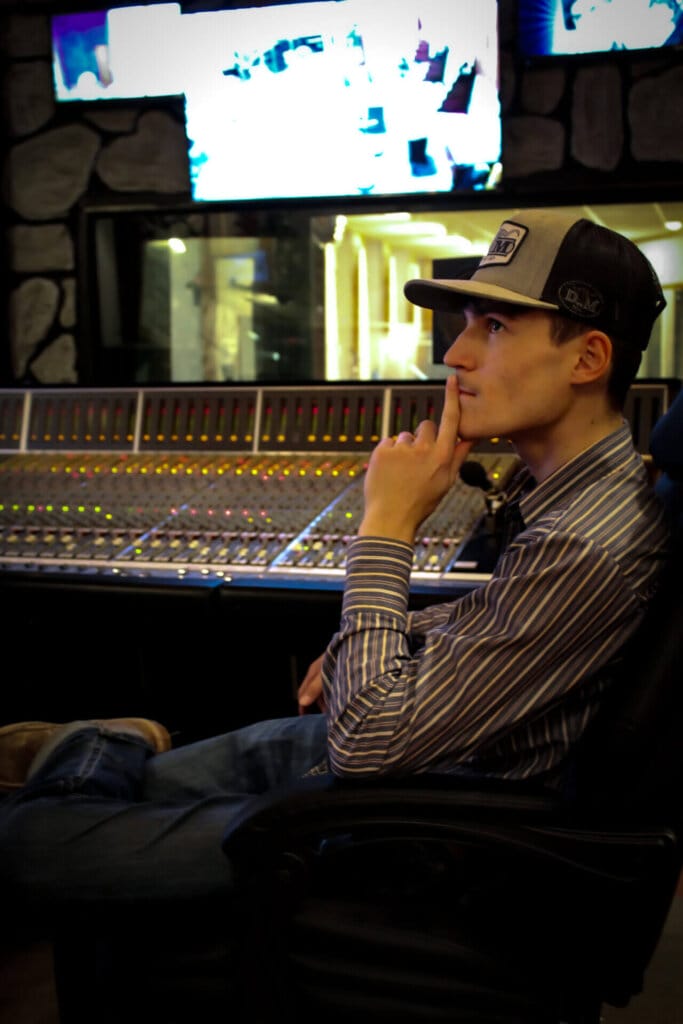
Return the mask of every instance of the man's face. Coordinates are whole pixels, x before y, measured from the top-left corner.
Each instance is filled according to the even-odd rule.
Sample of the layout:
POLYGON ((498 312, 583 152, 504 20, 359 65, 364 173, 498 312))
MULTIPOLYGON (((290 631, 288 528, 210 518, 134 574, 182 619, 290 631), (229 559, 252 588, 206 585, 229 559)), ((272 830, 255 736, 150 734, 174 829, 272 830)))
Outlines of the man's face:
POLYGON ((466 325, 444 356, 444 363, 455 370, 459 385, 461 416, 458 435, 467 441, 500 436, 521 444, 526 439, 542 443, 551 438, 553 428, 563 417, 573 400, 571 376, 578 357, 580 339, 573 339, 559 343, 552 338, 550 317, 542 311, 515 309, 501 305, 500 310, 478 311, 473 307, 465 309, 466 325))

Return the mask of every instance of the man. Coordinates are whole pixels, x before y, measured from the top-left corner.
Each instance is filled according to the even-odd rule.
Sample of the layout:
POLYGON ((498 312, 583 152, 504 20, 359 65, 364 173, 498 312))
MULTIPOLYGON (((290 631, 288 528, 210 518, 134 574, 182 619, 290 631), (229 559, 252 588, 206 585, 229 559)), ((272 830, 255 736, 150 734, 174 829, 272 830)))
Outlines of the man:
POLYGON ((174 750, 163 726, 136 719, 68 724, 25 723, 0 729, 0 777, 13 793, 0 802, 0 874, 30 907, 124 905, 141 900, 173 903, 229 894, 232 874, 220 842, 230 816, 259 792, 303 774, 328 769, 340 775, 436 771, 530 778, 560 785, 571 750, 597 709, 619 649, 641 620, 668 546, 667 529, 620 409, 664 300, 651 265, 631 242, 582 218, 531 210, 504 222, 471 280, 407 282, 407 299, 434 310, 465 309, 465 326, 443 360, 455 372, 447 379, 442 420, 379 442, 368 463, 363 520, 349 546, 341 622, 324 655, 312 665, 299 693, 303 710, 321 701, 326 712, 266 722, 174 750), (509 437, 525 465, 511 486, 509 511, 519 531, 503 551, 490 580, 455 601, 408 613, 409 585, 415 532, 451 486, 476 439, 494 435, 509 437))

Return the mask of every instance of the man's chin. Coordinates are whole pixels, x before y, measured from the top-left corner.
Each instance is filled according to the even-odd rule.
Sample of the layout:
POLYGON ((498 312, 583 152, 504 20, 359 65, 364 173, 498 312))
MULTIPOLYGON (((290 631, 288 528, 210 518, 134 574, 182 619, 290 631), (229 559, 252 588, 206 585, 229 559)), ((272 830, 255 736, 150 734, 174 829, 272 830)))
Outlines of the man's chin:
POLYGON ((478 429, 469 427, 461 422, 458 429, 458 436, 459 440, 469 442, 474 444, 481 442, 489 441, 493 438, 499 438, 507 435, 496 429, 488 430, 480 428, 478 429))
POLYGON ((461 419, 458 429, 458 436, 461 441, 476 442, 484 439, 487 435, 482 434, 482 433, 468 428, 466 424, 463 424, 461 419))

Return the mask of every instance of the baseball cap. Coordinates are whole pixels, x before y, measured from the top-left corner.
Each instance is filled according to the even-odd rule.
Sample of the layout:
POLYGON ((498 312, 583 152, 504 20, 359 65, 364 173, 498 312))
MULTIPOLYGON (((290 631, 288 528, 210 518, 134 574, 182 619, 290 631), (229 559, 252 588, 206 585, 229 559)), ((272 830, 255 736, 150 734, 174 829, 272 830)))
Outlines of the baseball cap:
POLYGON ((650 262, 636 245, 623 235, 585 218, 561 212, 538 209, 518 212, 501 224, 489 248, 470 277, 438 280, 412 279, 404 285, 404 295, 415 305, 446 312, 461 309, 470 298, 489 299, 535 309, 553 311, 616 335, 644 350, 647 346, 654 321, 666 304, 660 283, 650 262))

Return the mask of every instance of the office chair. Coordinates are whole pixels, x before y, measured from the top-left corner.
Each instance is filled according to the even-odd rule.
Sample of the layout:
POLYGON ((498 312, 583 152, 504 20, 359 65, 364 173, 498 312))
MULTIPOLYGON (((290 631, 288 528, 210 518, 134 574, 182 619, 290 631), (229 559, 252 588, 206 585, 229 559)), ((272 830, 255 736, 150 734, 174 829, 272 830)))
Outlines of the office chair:
MULTIPOLYGON (((71 948, 63 935, 54 948, 62 1024, 92 1020, 92 997, 106 990, 113 1020, 185 1022, 228 1019, 235 1024, 271 1024, 290 1014, 302 1024, 564 1024, 598 1024, 603 1006, 623 1007, 643 989, 645 973, 662 932, 681 870, 683 845, 683 687, 683 544, 678 543, 657 597, 623 655, 619 677, 577 752, 562 793, 536 784, 435 775, 345 780, 328 775, 304 779, 261 797, 225 832, 224 849, 237 874, 237 902, 229 911, 204 909, 191 924, 179 909, 163 949, 159 941, 161 928, 154 925, 156 959, 151 963, 144 933, 133 947, 128 926, 117 950, 113 922, 103 921, 108 970, 86 959, 82 941, 71 948)), ((666 470, 657 483, 665 503, 679 515, 683 471, 683 392, 652 432, 652 457, 666 470)), ((109 1020, 101 1003, 99 1021, 109 1020)))

